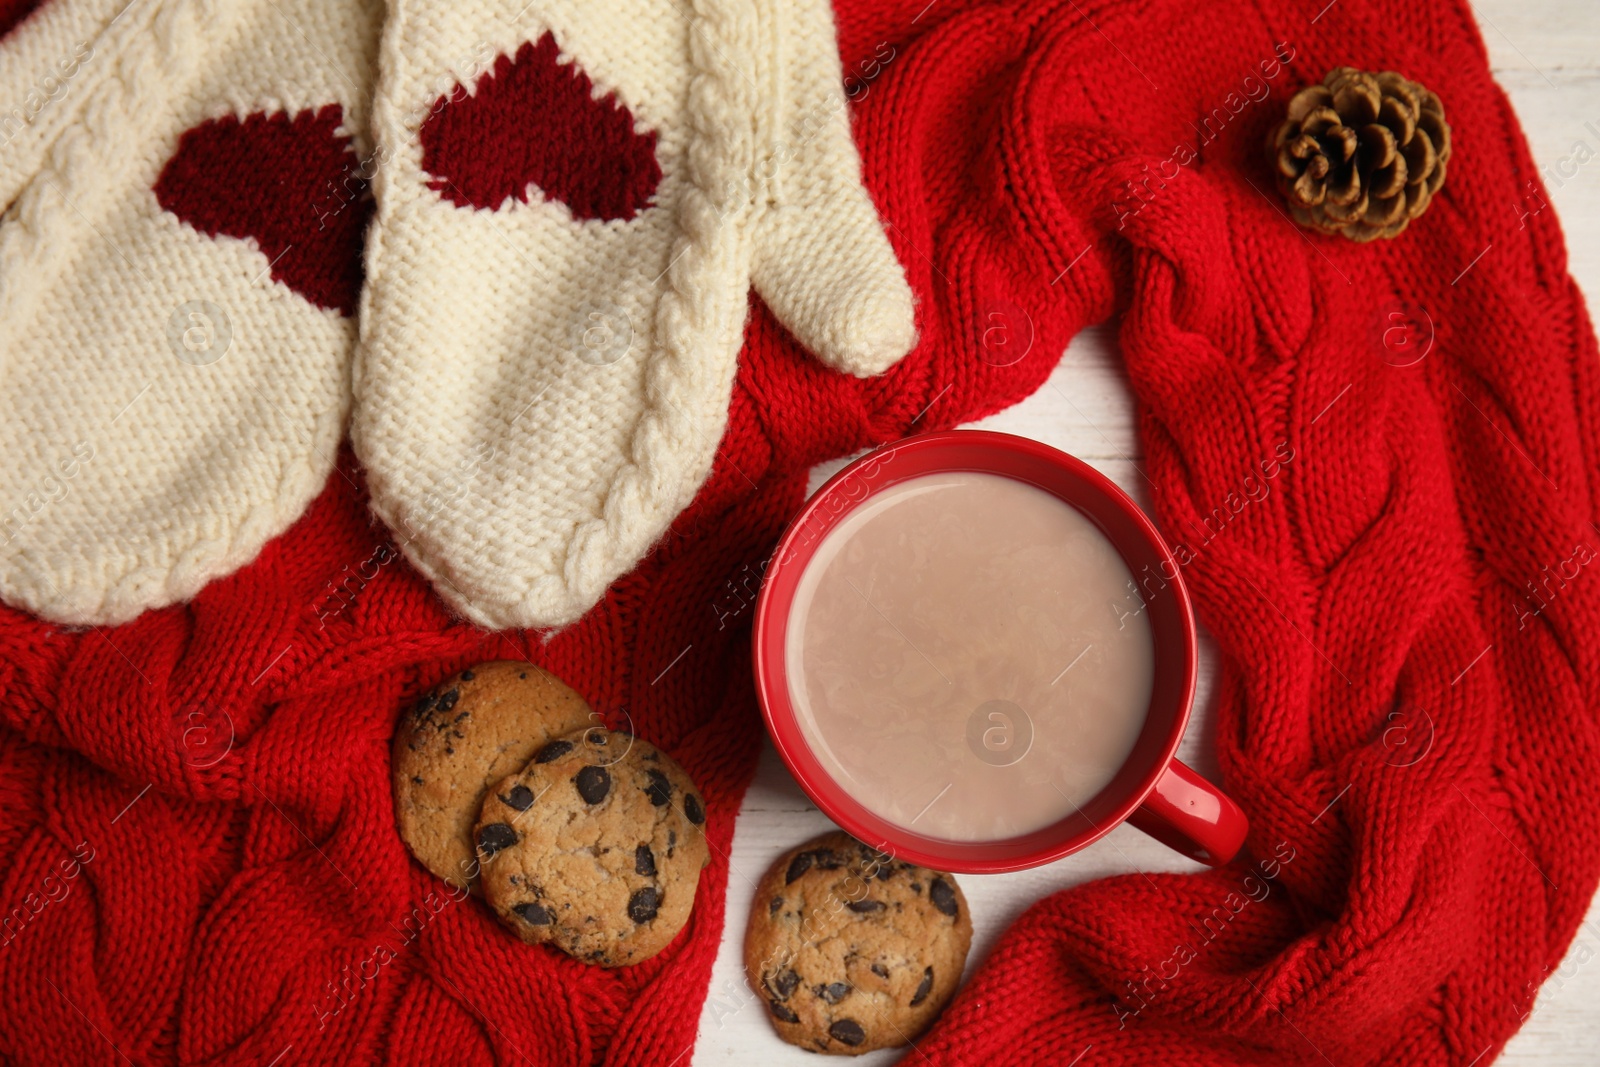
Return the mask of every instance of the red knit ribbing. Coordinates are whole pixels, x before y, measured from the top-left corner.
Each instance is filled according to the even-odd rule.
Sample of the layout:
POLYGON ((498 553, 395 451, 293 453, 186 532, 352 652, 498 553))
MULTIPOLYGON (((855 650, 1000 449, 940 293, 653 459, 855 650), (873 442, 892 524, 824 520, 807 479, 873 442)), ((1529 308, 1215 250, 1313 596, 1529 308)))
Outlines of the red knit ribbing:
POLYGON ((367 516, 359 473, 347 460, 309 513, 250 566, 195 599, 114 629, 64 632, 0 611, 0 903, 14 918, 0 950, 0 997, 22 1026, 0 1027, 0 1050, 24 1062, 139 1062, 395 1062, 670 1063, 692 1041, 721 926, 731 827, 760 739, 745 648, 762 557, 802 497, 810 464, 903 434, 985 415, 1039 388, 1074 331, 1117 312, 1156 507, 1223 656, 1215 709, 1225 782, 1253 820, 1247 856, 1221 872, 1112 878, 1042 900, 1011 929, 919 1049, 932 1063, 1066 1063, 1092 1042, 1094 1063, 1467 1063, 1504 1042, 1572 937, 1600 873, 1600 801, 1594 781, 1600 576, 1578 558, 1600 549, 1592 491, 1600 410, 1594 339, 1549 210, 1521 215, 1538 178, 1463 3, 1339 2, 1311 26, 1311 7, 1072 1, 997 5, 847 0, 838 15, 868 178, 920 299, 921 347, 883 379, 851 380, 806 360, 758 307, 714 476, 652 556, 580 624, 554 638, 485 634, 451 621, 367 516), (713 854, 688 931, 659 958, 634 968, 602 972, 507 937, 475 900, 455 902, 407 855, 393 828, 387 750, 395 713, 409 695, 476 658, 529 654, 680 759, 706 793, 713 854), (1444 194, 1399 241, 1362 246, 1298 232, 1274 207, 1259 144, 1289 94, 1339 63, 1400 70, 1441 94, 1458 139, 1444 194), (1403 300, 1426 311, 1438 331, 1433 351, 1413 367, 1390 366, 1380 339, 1389 307, 1403 300), (994 316, 1033 345, 1020 361, 985 344, 994 316), (1294 57, 1269 79, 1259 65, 1287 41, 1294 57))

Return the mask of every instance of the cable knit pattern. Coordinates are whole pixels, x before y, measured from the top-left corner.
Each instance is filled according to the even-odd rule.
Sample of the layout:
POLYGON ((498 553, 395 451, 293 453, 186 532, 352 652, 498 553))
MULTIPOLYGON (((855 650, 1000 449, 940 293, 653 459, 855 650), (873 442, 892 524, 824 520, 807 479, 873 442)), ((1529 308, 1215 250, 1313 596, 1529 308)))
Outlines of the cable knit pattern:
POLYGON ((374 4, 165 2, 128 6, 112 19, 95 3, 51 5, 23 24, 5 44, 5 69, 45 70, 74 71, 21 134, 20 151, 33 163, 0 230, 0 404, 9 413, 0 430, 0 597, 73 625, 118 623, 148 609, 189 598, 209 581, 244 564, 303 511, 331 471, 348 404, 347 365, 355 327, 343 316, 285 291, 273 272, 311 257, 349 274, 353 249, 316 253, 332 214, 344 228, 362 208, 345 202, 345 170, 355 170, 378 26, 374 4), (229 231, 164 210, 154 190, 188 132, 214 118, 251 116, 244 134, 275 129, 260 116, 281 114, 287 138, 239 137, 205 164, 224 210, 238 216, 252 207, 226 202, 230 169, 261 177, 264 193, 283 187, 305 198, 268 202, 273 253, 262 250, 269 234, 229 231), (337 136, 332 126, 292 120, 309 112, 345 120, 342 142, 306 151, 293 138, 337 136), (110 18, 102 33, 64 47, 70 33, 85 27, 85 11, 110 18), (309 155, 324 160, 329 173, 283 175, 309 155))
MULTIPOLYGON (((0 25, 0 34, 6 34, 7 63, 0 67, 0 171, 0 204, 11 204, 22 185, 32 177, 52 143, 76 118, 93 87, 107 76, 113 64, 88 64, 98 50, 103 57, 108 47, 114 55, 123 38, 109 25, 123 7, 114 0, 66 5, 54 4, 28 18, 39 1, 9 2, 0 25)), ((120 34, 139 33, 144 21, 117 19, 131 27, 120 34)))
POLYGON ((369 515, 360 471, 347 456, 305 516, 246 567, 194 598, 108 629, 72 633, 0 608, 0 995, 18 1026, 0 1027, 0 1054, 19 1062, 105 1062, 686 1064, 722 926, 729 840, 761 738, 748 667, 749 616, 765 558, 818 461, 992 412, 1040 387, 1075 330, 1117 317, 1155 506, 1222 655, 1214 708, 1224 785, 1249 813, 1253 836, 1235 865, 1196 874, 1123 875, 1050 896, 1022 914, 909 1059, 940 1064, 1489 1064, 1569 945, 1600 876, 1599 707, 1600 579, 1594 569, 1600 387, 1594 331, 1570 277, 1554 212, 1520 213, 1540 180, 1461 0, 1341 0, 1311 26, 1311 9, 1088 0, 848 2, 836 11, 864 173, 920 305, 920 344, 882 377, 841 376, 806 355, 763 305, 753 311, 713 472, 665 538, 584 617, 558 634, 481 633, 453 618, 369 515), (456 900, 407 855, 393 825, 387 753, 395 716, 410 697, 474 659, 530 655, 680 760, 706 793, 712 854, 688 929, 645 965, 605 972, 506 936, 476 900, 456 900), (1272 203, 1260 144, 1289 95, 1338 63, 1400 70, 1438 90, 1457 126, 1459 165, 1431 210, 1396 241, 1363 246, 1297 232, 1272 203), (1409 367, 1382 343, 1396 301, 1424 309, 1437 329, 1432 349, 1409 367), (1020 360, 984 345, 996 321, 1033 342, 1020 360))
MULTIPOLYGON (((970 128, 997 129, 998 137, 972 150, 966 174, 1014 189, 1025 256, 1006 257, 994 222, 966 209, 943 170, 950 152, 866 154, 884 209, 936 263, 906 255, 919 293, 931 286, 949 339, 1003 298, 1031 315, 1049 360, 1055 331, 1122 311, 1120 332, 1156 508, 1222 656, 1215 711, 1224 782, 1252 819, 1246 854, 1219 872, 1112 878, 1040 901, 1014 925, 912 1058, 937 1063, 1071 1061, 1128 1064, 1486 1064, 1530 1011, 1538 983, 1557 966, 1596 888, 1600 797, 1594 776, 1600 584, 1594 581, 1596 344, 1551 212, 1522 216, 1539 179, 1463 5, 1338 4, 1312 29, 1307 14, 1102 2, 943 12, 863 107, 864 144, 964 145, 970 128), (1278 215, 1259 147, 1292 92, 1350 58, 1366 68, 1403 70, 1439 90, 1461 121, 1459 184, 1405 237, 1362 252, 1299 231, 1278 215), (1419 363, 1383 342, 1401 300, 1429 315, 1437 336, 1419 363), (1158 108, 1134 67, 1162 86, 1158 108)), ((863 55, 892 14, 867 13, 845 26, 844 55, 863 55)), ((925 395, 958 395, 986 368, 943 365, 925 395)))
MULTIPOLYGON (((379 212, 369 246, 351 442, 368 470, 375 511, 403 535, 402 550, 456 611, 489 628, 572 623, 647 552, 706 479, 726 420, 758 243, 766 260, 788 264, 756 275, 796 335, 836 368, 861 375, 880 372, 912 346, 915 330, 911 295, 859 177, 827 4, 699 2, 692 12, 676 0, 636 4, 532 3, 514 23, 479 5, 396 3, 387 24, 374 127, 386 164, 374 183, 379 212), (472 199, 424 166, 429 115, 502 93, 517 64, 541 62, 546 49, 525 46, 552 37, 577 77, 594 83, 597 106, 623 108, 641 138, 652 141, 661 176, 652 206, 635 215, 585 219, 545 190, 468 211, 472 199), (805 143, 790 143, 803 120, 814 125, 805 143), (463 63, 478 52, 515 61, 463 63)), ((522 120, 569 154, 602 152, 608 139, 531 105, 522 120)))

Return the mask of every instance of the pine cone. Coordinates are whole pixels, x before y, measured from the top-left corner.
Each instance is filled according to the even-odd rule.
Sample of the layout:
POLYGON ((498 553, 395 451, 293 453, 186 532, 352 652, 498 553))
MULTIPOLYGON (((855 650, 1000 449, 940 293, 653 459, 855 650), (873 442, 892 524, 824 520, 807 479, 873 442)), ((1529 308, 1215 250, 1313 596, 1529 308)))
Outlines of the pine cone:
POLYGON ((1330 71, 1322 84, 1304 88, 1290 100, 1286 119, 1276 130, 1268 145, 1281 190, 1299 224, 1361 241, 1395 237, 1426 209, 1445 178, 1450 151, 1450 133, 1439 98, 1431 91, 1389 70, 1374 74, 1343 66, 1330 71))

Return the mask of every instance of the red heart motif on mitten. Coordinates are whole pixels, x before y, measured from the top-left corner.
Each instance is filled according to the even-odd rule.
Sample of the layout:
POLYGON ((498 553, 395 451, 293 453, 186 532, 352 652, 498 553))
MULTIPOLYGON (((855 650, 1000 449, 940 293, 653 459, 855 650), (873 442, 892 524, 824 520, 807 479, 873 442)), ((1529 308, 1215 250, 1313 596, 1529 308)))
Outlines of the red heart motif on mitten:
POLYGON ((344 115, 338 103, 296 115, 255 113, 241 120, 231 115, 204 122, 186 131, 153 188, 161 206, 206 235, 254 239, 269 262, 271 277, 320 307, 354 314, 362 278, 361 241, 371 209, 366 177, 346 135, 338 133, 344 115))
POLYGON ((630 219, 648 205, 661 179, 654 131, 637 132, 632 113, 609 93, 597 98, 591 78, 575 65, 561 64, 555 38, 547 32, 536 44, 524 43, 513 59, 502 55, 469 95, 461 86, 438 98, 420 131, 424 168, 431 177, 430 187, 458 206, 495 210, 511 198, 527 203, 531 184, 547 198, 565 203, 578 220, 630 219))

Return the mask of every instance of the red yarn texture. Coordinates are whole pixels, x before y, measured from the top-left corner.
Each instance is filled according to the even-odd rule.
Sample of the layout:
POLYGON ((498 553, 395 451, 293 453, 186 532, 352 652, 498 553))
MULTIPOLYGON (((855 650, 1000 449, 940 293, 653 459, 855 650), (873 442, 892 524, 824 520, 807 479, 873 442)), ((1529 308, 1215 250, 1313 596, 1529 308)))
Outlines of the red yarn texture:
POLYGON ((1600 876, 1599 574, 1592 573, 1600 396, 1595 341, 1551 210, 1528 212, 1540 180, 1462 0, 1340 0, 1312 23, 1318 5, 844 0, 839 29, 867 177, 920 298, 920 347, 881 379, 850 380, 806 359, 759 307, 748 336, 726 436, 711 480, 652 555, 579 624, 555 636, 486 634, 451 620, 368 515, 359 473, 347 459, 308 514, 246 569, 178 607, 112 629, 67 632, 0 611, 0 1003, 0 1050, 24 1062, 200 1062, 672 1064, 692 1043, 722 923, 732 825, 760 743, 747 654, 749 607, 763 561, 818 461, 997 410, 1040 387, 1077 329, 1115 318, 1139 413, 1146 474, 1163 528, 1193 551, 1184 572, 1222 655, 1214 711, 1224 783, 1253 820, 1246 856, 1220 872, 1116 877, 1045 898, 1021 916, 910 1059, 941 1064, 1055 1063, 1114 1064, 1488 1064, 1571 939, 1600 876), (705 791, 712 855, 688 929, 661 957, 608 972, 514 940, 474 900, 456 902, 404 852, 391 815, 388 739, 405 700, 471 660, 520 654, 539 661, 676 756, 705 791), (1449 181, 1426 215, 1398 240, 1365 245, 1298 232, 1276 206, 1260 146, 1291 93, 1338 64, 1400 71, 1440 93, 1457 138, 1449 181), (1399 300, 1425 311, 1437 335, 1421 361, 1397 367, 1381 339, 1399 300), (1246 484, 1282 447, 1294 455, 1259 493, 1246 484), (995 354, 995 323, 1033 343, 995 354), (1291 61, 1265 74, 1281 41, 1291 61))

